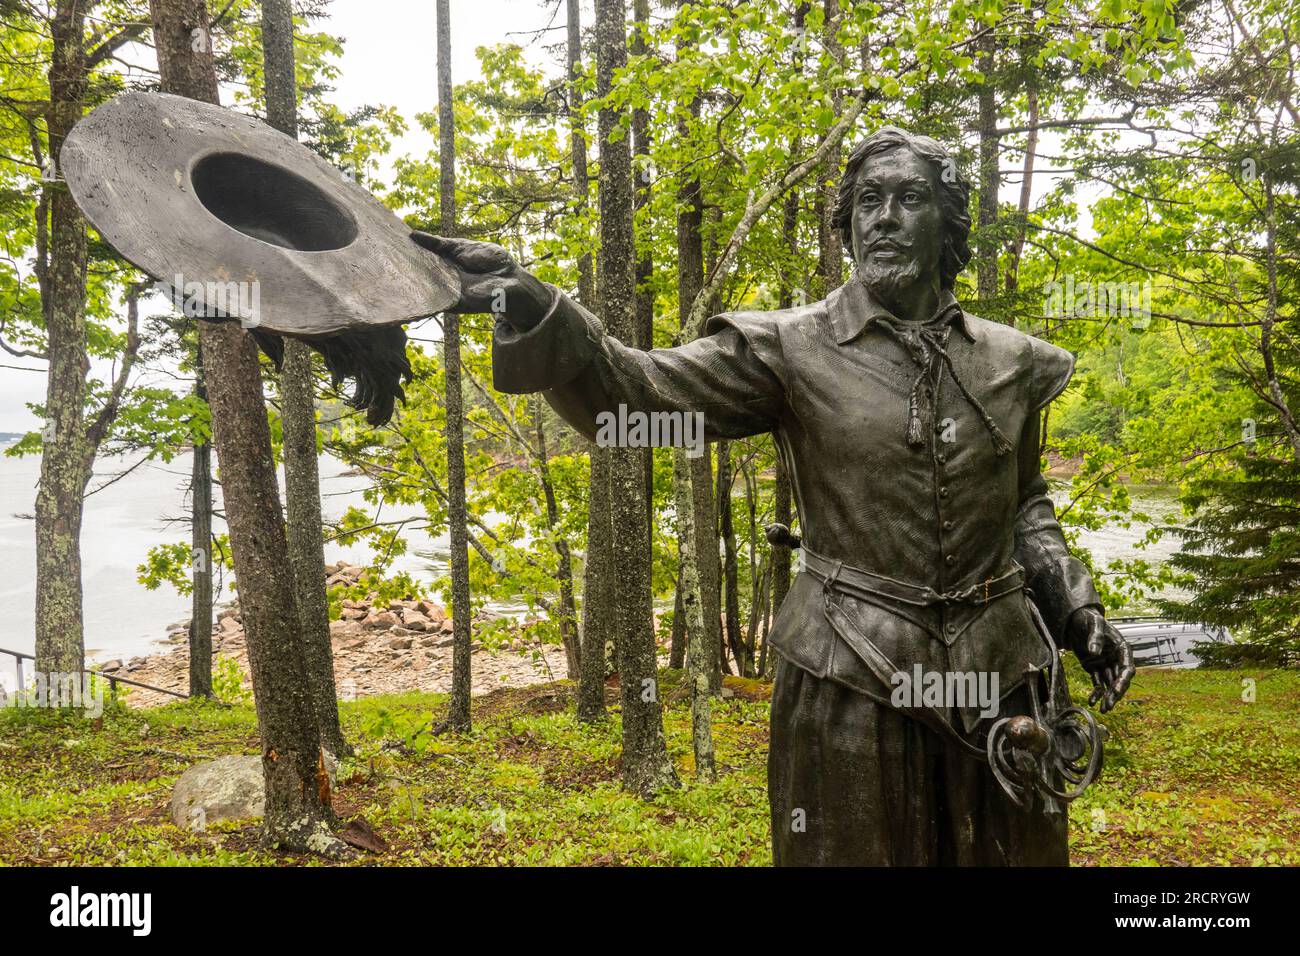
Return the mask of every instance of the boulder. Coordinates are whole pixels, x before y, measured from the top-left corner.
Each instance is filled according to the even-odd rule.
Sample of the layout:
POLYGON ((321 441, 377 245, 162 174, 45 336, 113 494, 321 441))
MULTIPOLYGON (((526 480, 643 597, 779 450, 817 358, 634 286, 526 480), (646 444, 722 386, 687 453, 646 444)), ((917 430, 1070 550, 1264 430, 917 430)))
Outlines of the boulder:
POLYGON ((437 605, 427 600, 420 600, 416 606, 416 610, 426 616, 430 621, 440 624, 446 617, 444 610, 437 605))
POLYGON ((403 623, 406 628, 417 631, 424 631, 429 629, 431 623, 428 617, 416 610, 407 610, 403 615, 403 623))
POLYGON ((361 624, 355 620, 339 620, 330 622, 329 627, 332 640, 342 640, 359 636, 363 630, 361 624))
POLYGON ((256 755, 224 757, 198 764, 185 771, 176 783, 170 804, 171 816, 177 826, 198 831, 205 829, 208 824, 219 821, 259 818, 263 815, 265 803, 262 757, 256 755))
POLYGON ((392 650, 409 650, 412 645, 412 637, 399 635, 390 638, 385 642, 384 646, 392 650))
POLYGON ((389 610, 380 611, 372 610, 363 623, 367 628, 374 629, 386 629, 393 626, 401 626, 401 620, 396 613, 389 610))
MULTIPOLYGON (((175 786, 170 805, 171 816, 176 825, 190 830, 203 830, 208 824, 223 820, 238 820, 260 818, 265 810, 264 780, 261 755, 239 755, 223 757, 192 766, 181 775, 175 786)), ((332 788, 335 784, 337 763, 327 752, 325 761, 332 788)))

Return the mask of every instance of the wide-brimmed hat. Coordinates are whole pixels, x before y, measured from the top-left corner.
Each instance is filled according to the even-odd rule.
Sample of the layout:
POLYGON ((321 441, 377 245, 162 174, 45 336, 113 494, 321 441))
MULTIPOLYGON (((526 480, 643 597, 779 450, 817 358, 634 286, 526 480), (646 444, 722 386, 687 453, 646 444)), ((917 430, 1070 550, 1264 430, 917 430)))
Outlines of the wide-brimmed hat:
POLYGON ((388 421, 411 373, 402 323, 441 312, 455 303, 461 294, 456 273, 437 256, 412 242, 408 226, 347 176, 295 140, 253 118, 200 101, 159 93, 126 93, 93 110, 74 127, 60 151, 60 167, 76 203, 109 244, 158 283, 187 314, 214 320, 238 319, 278 365, 283 357, 282 334, 302 339, 322 354, 337 386, 350 377, 357 383, 350 400, 374 425, 388 421))
POLYGON ((265 332, 308 338, 395 324, 436 314, 455 303, 460 291, 455 271, 409 239, 410 229, 393 213, 341 171, 292 138, 251 117, 203 102, 161 93, 125 93, 95 109, 74 127, 61 149, 60 171, 85 216, 123 257, 212 318, 224 315, 265 332))

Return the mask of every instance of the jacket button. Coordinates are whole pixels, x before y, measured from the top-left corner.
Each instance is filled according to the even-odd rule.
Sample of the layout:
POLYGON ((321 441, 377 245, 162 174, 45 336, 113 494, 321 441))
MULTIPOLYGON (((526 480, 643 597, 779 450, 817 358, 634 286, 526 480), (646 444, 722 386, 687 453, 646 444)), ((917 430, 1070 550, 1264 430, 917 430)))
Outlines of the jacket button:
POLYGON ((938 493, 941 498, 946 498, 948 495, 948 490, 946 486, 942 486, 938 489, 938 493))
POLYGON ((943 454, 938 454, 936 457, 936 461, 940 464, 946 463, 946 456, 943 454))
POLYGON ((948 623, 945 627, 945 631, 950 635, 955 634, 957 629, 956 625, 953 623, 948 623))
POLYGON ((944 531, 951 531, 954 526, 954 522, 951 520, 944 520, 942 526, 944 531))
POLYGON ((945 560, 946 564, 951 565, 955 564, 956 560, 956 556, 951 554, 946 556, 945 560))

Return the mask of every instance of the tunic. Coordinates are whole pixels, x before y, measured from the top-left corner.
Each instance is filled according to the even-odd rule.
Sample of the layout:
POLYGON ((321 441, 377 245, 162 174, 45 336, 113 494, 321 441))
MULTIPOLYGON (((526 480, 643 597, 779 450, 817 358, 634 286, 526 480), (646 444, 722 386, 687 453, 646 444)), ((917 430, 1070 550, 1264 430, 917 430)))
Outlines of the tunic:
MULTIPOLYGON (((539 391, 570 424, 592 439, 602 411, 701 412, 707 441, 771 432, 791 482, 804 547, 824 563, 843 563, 880 585, 880 594, 837 594, 838 605, 854 629, 903 672, 982 674, 999 688, 1001 716, 1027 712, 1026 667, 1045 667, 1053 652, 1033 624, 1030 600, 1057 641, 1077 608, 1102 606, 1085 566, 1068 552, 1039 464, 1040 411, 1067 386, 1074 366, 1071 353, 1010 327, 969 315, 946 290, 933 319, 921 327, 901 321, 876 300, 856 275, 824 300, 787 310, 732 312, 711 317, 703 337, 673 349, 636 350, 606 335, 597 318, 559 291, 545 319, 523 334, 499 320, 493 339, 494 385, 508 394, 539 391), (917 594, 965 599, 913 601, 917 594)), ((981 864, 1066 863, 1064 813, 1049 813, 1038 803, 1021 812, 1002 794, 986 764, 957 751, 951 740, 890 704, 891 690, 826 614, 824 578, 802 567, 773 623, 769 644, 780 655, 773 697, 769 773, 774 859, 777 864, 981 864)), ((974 741, 984 720, 970 701, 943 710, 949 726, 974 741)))

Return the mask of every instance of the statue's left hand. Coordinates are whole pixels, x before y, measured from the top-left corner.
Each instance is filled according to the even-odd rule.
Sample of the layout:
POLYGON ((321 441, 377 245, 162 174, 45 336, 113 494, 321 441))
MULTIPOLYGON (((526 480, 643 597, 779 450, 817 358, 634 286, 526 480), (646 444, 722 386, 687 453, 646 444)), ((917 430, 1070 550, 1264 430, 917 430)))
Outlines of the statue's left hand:
POLYGON ((1094 689, 1087 702, 1092 706, 1100 700, 1102 713, 1109 711, 1125 694, 1135 673, 1132 650, 1123 637, 1105 618, 1101 609, 1085 606, 1074 611, 1067 621, 1065 639, 1093 680, 1094 689))

